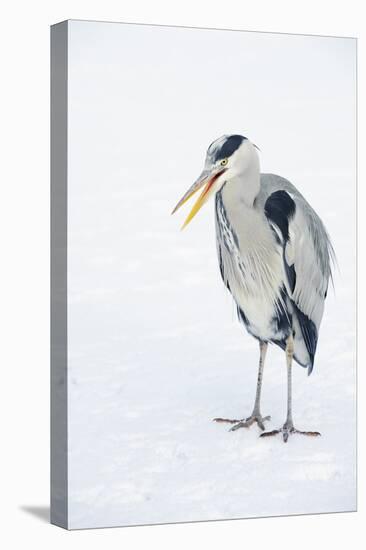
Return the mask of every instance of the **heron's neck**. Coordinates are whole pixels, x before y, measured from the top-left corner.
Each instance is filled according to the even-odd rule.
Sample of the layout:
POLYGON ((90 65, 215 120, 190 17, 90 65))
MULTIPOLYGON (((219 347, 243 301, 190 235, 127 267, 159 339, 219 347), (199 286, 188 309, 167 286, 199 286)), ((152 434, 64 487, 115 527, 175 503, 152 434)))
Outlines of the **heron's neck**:
POLYGON ((255 200, 260 190, 260 174, 259 163, 252 163, 244 172, 227 182, 222 190, 225 202, 229 207, 236 208, 241 208, 245 206, 248 208, 252 208, 255 200))

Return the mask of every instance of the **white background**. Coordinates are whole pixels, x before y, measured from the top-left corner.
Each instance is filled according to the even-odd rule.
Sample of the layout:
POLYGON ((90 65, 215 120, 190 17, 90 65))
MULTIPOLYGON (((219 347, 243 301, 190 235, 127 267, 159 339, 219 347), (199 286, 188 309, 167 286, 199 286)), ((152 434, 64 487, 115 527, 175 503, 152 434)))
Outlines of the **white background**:
MULTIPOLYGON (((48 461, 49 430, 48 397, 49 371, 49 170, 48 158, 49 144, 49 34, 48 25, 66 18, 81 18, 234 28, 357 36, 364 38, 365 32, 361 26, 361 2, 351 2, 338 5, 333 2, 308 2, 302 6, 289 2, 240 3, 240 7, 233 2, 186 2, 182 12, 173 3, 113 2, 79 2, 31 3, 13 3, 7 14, 3 14, 2 39, 3 67, 2 102, 2 188, 5 192, 2 202, 1 228, 3 268, 2 273, 2 389, 1 408, 2 430, 2 537, 10 537, 7 547, 13 547, 32 542, 42 548, 87 545, 127 546, 132 549, 144 544, 154 548, 197 546, 201 545, 219 548, 227 544, 236 547, 256 543, 260 548, 275 542, 283 548, 306 548, 318 544, 322 535, 333 548, 340 548, 347 544, 358 548, 357 535, 361 538, 364 502, 362 490, 359 496, 359 513, 353 514, 211 523, 180 526, 106 530, 67 533, 50 526, 39 518, 48 501, 49 466, 48 461), (26 507, 41 510, 41 514, 26 512, 26 507)), ((360 417, 359 487, 366 482, 361 468, 364 461, 362 421, 364 415, 363 392, 361 388, 359 401, 360 417)), ((360 72, 361 97, 365 94, 364 73, 360 72)), ((359 45, 361 69, 364 52, 362 39, 359 45)), ((362 389, 364 376, 359 364, 359 384, 362 389)), ((360 150, 365 150, 360 127, 360 150)), ((361 339, 363 326, 359 325, 361 339)), ((364 198, 361 188, 359 198, 364 198)))
MULTIPOLYGON (((72 21, 69 25, 68 168, 68 366, 69 527, 76 528, 294 514, 355 510, 355 40, 348 39, 72 21), (278 173, 294 182, 320 215, 331 236, 339 265, 334 274, 335 292, 329 291, 312 378, 301 367, 294 368, 293 406, 296 427, 319 430, 325 437, 315 440, 294 437, 286 450, 278 437, 259 441, 256 427, 233 434, 210 420, 216 416, 245 417, 251 413, 257 373, 258 345, 237 322, 233 303, 221 281, 215 249, 213 199, 183 233, 179 229, 186 209, 171 217, 172 207, 201 170, 207 145, 219 135, 239 131, 260 145, 261 171, 278 173), (344 232, 338 216, 349 220, 349 233, 344 232)), ((261 412, 272 415, 268 430, 284 424, 286 391, 283 351, 271 345, 266 363, 261 412)))

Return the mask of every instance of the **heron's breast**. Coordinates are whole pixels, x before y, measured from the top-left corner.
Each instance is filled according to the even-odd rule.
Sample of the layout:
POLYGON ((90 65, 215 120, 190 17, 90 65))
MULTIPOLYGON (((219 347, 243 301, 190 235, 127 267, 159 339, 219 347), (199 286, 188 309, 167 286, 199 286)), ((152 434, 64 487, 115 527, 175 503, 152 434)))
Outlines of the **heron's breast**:
POLYGON ((229 289, 237 305, 243 313, 247 322, 249 331, 259 338, 269 339, 278 337, 278 324, 275 320, 278 316, 279 309, 287 306, 283 303, 284 270, 283 265, 282 252, 275 240, 272 232, 260 215, 252 209, 243 209, 242 216, 228 212, 223 201, 219 199, 216 203, 216 220, 217 248, 222 278, 229 289))

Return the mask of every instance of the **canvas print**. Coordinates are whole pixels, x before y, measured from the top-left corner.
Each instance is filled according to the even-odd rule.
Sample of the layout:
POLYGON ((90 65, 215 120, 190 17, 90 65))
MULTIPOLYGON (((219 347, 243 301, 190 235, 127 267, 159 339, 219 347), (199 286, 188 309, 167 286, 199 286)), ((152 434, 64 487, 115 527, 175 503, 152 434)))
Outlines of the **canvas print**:
POLYGON ((351 38, 264 33, 68 20, 51 29, 51 231, 52 235, 51 298, 51 522, 72 529, 352 511, 356 510, 356 159, 356 40, 351 38))

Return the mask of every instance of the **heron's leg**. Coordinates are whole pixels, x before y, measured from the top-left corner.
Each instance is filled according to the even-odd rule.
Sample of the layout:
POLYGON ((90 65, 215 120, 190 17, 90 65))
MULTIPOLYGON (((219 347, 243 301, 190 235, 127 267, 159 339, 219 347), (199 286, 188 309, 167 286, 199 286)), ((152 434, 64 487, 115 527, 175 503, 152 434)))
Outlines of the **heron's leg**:
POLYGON ((249 428, 255 421, 262 430, 265 430, 264 423, 265 421, 270 420, 270 416, 262 417, 260 410, 260 403, 262 383, 263 375, 264 363, 268 346, 267 342, 260 341, 260 355, 257 382, 255 401, 253 410, 252 414, 248 417, 240 420, 236 419, 215 418, 214 421, 217 422, 222 422, 234 424, 230 431, 234 431, 240 428, 244 427, 249 428))
POLYGON ((302 431, 295 429, 293 422, 292 411, 292 366, 294 350, 293 337, 294 336, 290 335, 286 343, 286 347, 285 354, 286 352, 287 375, 287 415, 285 423, 282 428, 261 434, 261 437, 265 437, 272 436, 277 434, 282 433, 284 442, 287 442, 290 434, 297 433, 304 435, 315 436, 321 435, 319 432, 302 431))
POLYGON ((266 342, 260 341, 259 345, 260 347, 260 356, 258 372, 256 392, 255 401, 252 416, 259 415, 260 417, 260 402, 262 385, 263 375, 264 363, 268 347, 268 343, 266 342))
POLYGON ((294 431, 292 412, 292 365, 294 349, 293 338, 291 334, 286 343, 286 348, 285 352, 286 356, 287 374, 287 414, 286 421, 282 429, 283 431, 283 438, 285 442, 287 442, 289 434, 293 429, 294 431))

